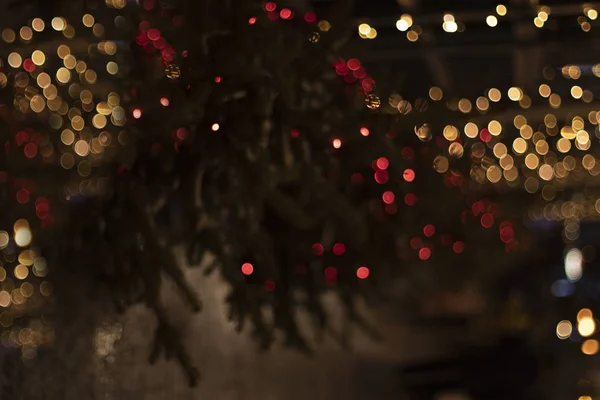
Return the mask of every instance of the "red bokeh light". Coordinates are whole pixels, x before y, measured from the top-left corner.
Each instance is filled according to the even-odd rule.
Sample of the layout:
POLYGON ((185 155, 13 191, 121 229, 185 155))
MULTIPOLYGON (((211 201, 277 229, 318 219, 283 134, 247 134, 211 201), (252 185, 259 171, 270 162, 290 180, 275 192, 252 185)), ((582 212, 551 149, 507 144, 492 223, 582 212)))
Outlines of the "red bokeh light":
POLYGON ((423 232, 426 237, 432 237, 435 233, 435 229, 434 225, 430 224, 429 224, 424 227, 423 232))
POLYGON ((356 185, 361 184, 362 184, 363 180, 363 178, 362 174, 358 173, 353 173, 351 176, 351 183, 356 185))
POLYGON ((280 11, 280 17, 283 19, 290 19, 293 17, 293 13, 289 9, 285 8, 280 11))
POLYGON ((416 195, 412 193, 408 193, 404 198, 405 202, 408 206, 412 206, 416 203, 417 199, 416 195))
POLYGON ((219 130, 220 129, 220 125, 218 123, 214 123, 211 127, 211 130, 215 132, 219 130))
POLYGON ((491 141, 492 137, 492 135, 487 128, 485 128, 481 130, 480 135, 480 139, 484 142, 486 143, 491 141))
POLYGON ((378 168, 381 170, 386 170, 389 166, 389 160, 385 157, 381 157, 377 159, 376 164, 377 168, 378 168))
POLYGON ((267 4, 266 2, 265 9, 266 11, 271 12, 275 10, 276 8, 276 3, 274 2, 268 2, 267 4))
POLYGON ((272 292, 275 290, 276 286, 275 282, 272 280, 268 280, 264 282, 264 289, 267 291, 272 292))
POLYGON ((342 255, 345 253, 346 249, 345 245, 342 243, 335 243, 333 247, 333 253, 336 255, 342 255))
POLYGON ((360 279, 367 279, 370 274, 370 269, 364 266, 362 266, 358 268, 356 272, 356 276, 360 279))
POLYGON ((155 28, 154 28, 147 30, 147 35, 150 40, 155 41, 161 38, 161 34, 159 30, 155 28))
POLYGON ((248 24, 253 25, 257 22, 257 18, 255 17, 250 17, 248 21, 248 24))
POLYGON ((28 190, 24 189, 20 189, 16 194, 16 198, 19 203, 22 204, 28 203, 30 199, 30 194, 28 190))
POLYGON ((349 60, 348 59, 347 65, 350 70, 354 71, 358 70, 361 66, 361 64, 359 60, 354 58, 349 60))
POLYGON ((315 23, 317 18, 315 13, 311 12, 307 12, 304 17, 305 21, 308 23, 315 23))
POLYGON ((300 135, 300 131, 297 129, 293 129, 290 133, 291 137, 294 138, 298 138, 300 135))
POLYGON ((366 127, 361 127, 360 130, 360 134, 365 137, 369 136, 370 134, 370 130, 366 127))
POLYGON ((165 107, 169 106, 170 102, 168 98, 166 97, 162 97, 160 100, 160 104, 165 107))
POLYGON ((463 242, 459 241, 458 241, 454 243, 452 247, 454 252, 458 254, 462 253, 464 250, 465 246, 463 242))
POLYGON ((244 275, 250 275, 253 273, 254 269, 253 265, 250 263, 243 263, 241 267, 241 270, 244 275))
POLYGON ((24 149, 24 153, 26 157, 30 158, 34 158, 37 155, 38 151, 38 146, 34 143, 28 143, 25 147, 24 149))
POLYGON ((215 76, 215 83, 220 83, 222 82, 222 78, 221 76, 217 76, 216 78, 215 76))
POLYGON ((382 198, 383 202, 387 204, 391 204, 393 203, 395 199, 395 195, 394 193, 390 191, 387 191, 382 194, 382 198))
POLYGON ((28 58, 23 61, 23 66, 24 70, 28 72, 32 72, 34 71, 36 66, 35 65, 31 58, 28 58))
POLYGON ((335 149, 339 149, 342 145, 342 140, 338 138, 337 138, 332 141, 332 144, 335 149))
POLYGON ((406 169, 403 174, 403 177, 405 181, 409 182, 413 182, 415 178, 415 172, 411 169, 406 169))
POLYGON ((429 259, 431 255, 431 251, 429 248, 425 247, 419 250, 419 257, 421 260, 425 260, 429 259))
POLYGON ((386 204, 385 206, 385 210, 388 214, 392 215, 397 213, 398 209, 397 205, 395 204, 386 204))
POLYGON ((315 255, 321 255, 324 253, 324 249, 323 245, 319 243, 315 243, 312 247, 312 250, 315 255))
POLYGON ((490 228, 493 226, 494 222, 494 216, 490 213, 486 213, 482 215, 481 220, 481 225, 485 228, 490 228))
POLYGON ((135 108, 132 113, 134 118, 137 119, 141 118, 142 114, 142 110, 138 108, 135 108))
POLYGON ((336 279, 337 275, 337 270, 335 267, 329 266, 324 270, 324 274, 326 279, 331 280, 336 279))
POLYGON ((417 237, 413 237, 409 242, 410 247, 415 250, 421 248, 423 245, 421 238, 417 237))
POLYGON ((374 175, 374 178, 377 183, 382 184, 386 183, 388 181, 389 177, 388 172, 386 171, 376 171, 374 175))

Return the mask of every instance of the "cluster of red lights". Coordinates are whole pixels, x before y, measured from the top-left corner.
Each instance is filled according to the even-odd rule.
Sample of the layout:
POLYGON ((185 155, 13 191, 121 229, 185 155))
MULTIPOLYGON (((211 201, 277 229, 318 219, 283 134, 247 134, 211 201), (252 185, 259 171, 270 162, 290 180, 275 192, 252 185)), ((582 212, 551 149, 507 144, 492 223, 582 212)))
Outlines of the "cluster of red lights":
MULTIPOLYGON (((23 147, 23 152, 26 157, 32 159, 36 157, 38 153, 38 145, 43 139, 41 135, 28 129, 17 132, 14 139, 16 145, 19 147, 23 147)), ((8 154, 10 147, 10 142, 5 143, 6 151, 8 154)))
POLYGON ((358 59, 353 58, 348 60, 340 59, 333 64, 338 75, 343 76, 345 82, 349 84, 360 82, 360 85, 363 90, 365 95, 371 93, 375 88, 375 80, 368 75, 358 59))
POLYGON ((142 21, 139 25, 139 31, 136 37, 136 41, 148 54, 152 54, 156 52, 160 52, 161 57, 165 65, 166 65, 172 62, 175 56, 175 51, 172 47, 161 34, 160 30, 151 27, 149 21, 142 21))
MULTIPOLYGON (((417 251, 419 259, 424 260, 428 260, 433 254, 432 248, 434 244, 430 241, 436 233, 436 227, 432 224, 428 224, 423 227, 423 234, 426 239, 417 236, 412 238, 409 242, 409 244, 412 249, 417 251)), ((439 243, 443 246, 451 245, 453 253, 459 254, 463 252, 465 248, 464 242, 460 241, 454 241, 450 235, 446 234, 439 235, 439 243)))
MULTIPOLYGON (((473 203, 470 210, 463 213, 463 223, 469 215, 469 214, 479 218, 481 226, 487 229, 491 228, 496 224, 496 219, 500 212, 500 208, 498 206, 487 199, 483 199, 473 203)), ((498 223, 500 240, 505 244, 506 251, 514 251, 518 249, 519 244, 515 237, 514 226, 507 220, 498 223)))

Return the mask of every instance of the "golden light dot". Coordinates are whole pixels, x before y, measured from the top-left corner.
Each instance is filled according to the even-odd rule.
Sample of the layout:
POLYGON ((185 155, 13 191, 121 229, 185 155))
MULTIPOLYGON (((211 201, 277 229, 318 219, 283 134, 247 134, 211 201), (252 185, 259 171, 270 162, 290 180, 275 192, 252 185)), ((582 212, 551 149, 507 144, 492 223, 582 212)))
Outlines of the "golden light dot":
POLYGON ((466 136, 470 138, 476 138, 479 132, 478 126, 474 122, 469 122, 465 125, 464 130, 464 132, 466 136))
POLYGON ((367 36, 371 30, 371 28, 369 24, 363 23, 361 24, 360 24, 358 28, 359 34, 364 35, 362 36, 367 36))
POLYGON ((502 126, 499 121, 493 120, 488 123, 488 129, 491 134, 495 136, 499 136, 502 131, 502 126))
POLYGON ((449 162, 447 158, 443 156, 438 156, 434 159, 433 166, 434 170, 439 173, 446 173, 449 167, 449 162))
POLYGON ((51 24, 52 28, 57 31, 63 31, 66 27, 67 24, 66 23, 65 19, 61 17, 56 17, 52 19, 51 24))
POLYGON ((520 88, 516 87, 511 87, 508 91, 508 96, 510 100, 515 101, 520 101, 523 97, 523 92, 520 88))
POLYGON ((39 87, 43 89, 45 88, 51 84, 51 79, 49 75, 47 73, 43 72, 39 74, 37 78, 37 83, 39 87))
POLYGON ((589 8, 586 13, 588 18, 591 20, 596 20, 598 16, 598 12, 594 9, 593 8, 589 8))
POLYGON ((83 25, 89 28, 93 26, 95 22, 95 20, 93 16, 89 14, 85 14, 82 18, 83 25))
POLYGON ((492 183, 496 183, 499 182, 502 176, 502 171, 498 166, 494 165, 491 165, 486 172, 486 176, 488 180, 492 183))
POLYGON ((107 122, 107 118, 104 115, 100 114, 96 114, 92 119, 92 123, 94 127, 98 129, 102 129, 106 126, 107 122))
POLYGON ((582 97, 583 93, 583 91, 581 87, 577 86, 573 86, 570 91, 573 98, 578 99, 579 99, 582 97))
POLYGON ((411 16, 407 14, 403 14, 397 21, 396 24, 396 28, 400 31, 405 31, 412 26, 413 22, 413 20, 411 16))
POLYGON ((507 155, 507 146, 502 143, 498 143, 494 146, 493 151, 494 154, 499 160, 507 155))
POLYGON ((457 142, 453 142, 449 147, 448 151, 450 156, 457 158, 461 158, 464 154, 464 150, 463 146, 459 143, 457 142))
POLYGON ((472 105, 469 99, 464 98, 459 101, 458 106, 459 110, 464 113, 469 113, 472 109, 472 105))
POLYGON ((31 242, 32 238, 31 232, 28 226, 23 228, 17 229, 15 230, 14 237, 15 243, 20 247, 24 247, 28 246, 31 242))
POLYGON ((0 307, 4 307, 5 308, 9 306, 11 302, 11 298, 9 293, 6 291, 2 290, 1 292, 0 290, 0 307))
POLYGON ((556 108, 560 107, 561 103, 561 98, 558 94, 554 93, 550 96, 549 101, 550 105, 554 108, 556 108))
POLYGON ((8 232, 4 231, 0 231, 0 249, 2 249, 6 247, 8 245, 9 241, 9 236, 8 232))
POLYGON ((20 29, 19 34, 22 40, 27 41, 31 40, 33 36, 33 33, 30 27, 25 26, 20 29))
POLYGON ((488 96, 491 101, 496 102, 497 102, 501 100, 501 93, 498 89, 494 88, 493 88, 488 91, 488 96))
POLYGON ((94 70, 90 69, 89 69, 85 72, 84 76, 87 83, 92 84, 96 83, 97 78, 97 74, 94 70))
POLYGON ((571 147, 571 142, 567 139, 563 137, 564 138, 561 138, 557 141, 556 146, 557 150, 562 153, 567 153, 570 151, 571 147))
POLYGON ((53 289, 51 282, 45 281, 40 284, 40 293, 45 296, 47 297, 48 296, 52 293, 53 289))
POLYGON ((14 276, 18 279, 22 280, 26 278, 29 274, 29 269, 25 266, 20 264, 14 268, 14 276))
POLYGON ((444 129, 443 132, 443 136, 449 141, 453 141, 457 140, 459 136, 459 132, 457 128, 451 125, 447 125, 444 129))
POLYGON ((74 156, 70 153, 64 153, 61 157, 60 161, 61 165, 64 169, 70 169, 74 166, 75 162, 74 156))
POLYGON ((42 112, 45 108, 46 106, 46 102, 44 98, 40 95, 34 95, 30 101, 30 106, 33 111, 37 113, 38 113, 42 112))
POLYGON ((15 68, 19 68, 21 66, 22 62, 22 58, 19 53, 13 52, 9 54, 8 59, 8 63, 11 67, 15 68))
POLYGON ((44 96, 49 100, 53 100, 57 98, 58 92, 56 86, 51 84, 52 85, 48 85, 43 91, 44 96))
POLYGON ((518 177, 519 176, 518 171, 518 169, 514 167, 507 169, 505 169, 504 174, 505 179, 510 182, 514 182, 518 177))
POLYGON ((553 177, 554 173, 553 168, 548 164, 544 164, 539 168, 538 173, 540 177, 541 178, 546 181, 550 181, 553 177))
POLYGON ((599 352, 600 346, 597 340, 591 339, 587 339, 582 345, 581 349, 584 354, 589 355, 594 355, 599 352))
POLYGON ((580 400, 593 400, 592 397, 588 396, 581 396, 577 399, 580 400))
POLYGON ((481 96, 479 97, 478 97, 476 101, 476 105, 479 110, 484 111, 488 110, 489 106, 489 102, 487 98, 481 96))
POLYGON ((585 169, 587 170, 591 170, 595 167, 596 163, 596 160, 593 155, 587 154, 583 157, 582 162, 582 164, 585 169))
MULTIPOLYGON (((372 28, 369 32, 366 37, 369 39, 374 39, 376 38, 378 33, 376 29, 374 28, 372 28)), ((323 29, 322 29, 322 31, 327 31, 323 29)))
POLYGON ((571 336, 572 332, 572 326, 571 322, 567 320, 563 320, 558 323, 556 329, 556 334, 558 338, 563 340, 567 339, 571 336))
POLYGON ((324 20, 320 20, 318 24, 318 27, 321 31, 326 32, 330 30, 331 29, 331 25, 328 21, 324 20))
POLYGON ((111 61, 107 63, 106 68, 108 73, 112 75, 116 75, 118 72, 118 64, 115 62, 111 61))
POLYGON ((75 134, 70 129, 66 129, 62 131, 61 136, 61 141, 66 145, 72 145, 75 139, 75 134))
POLYGON ((419 35, 413 30, 409 30, 406 35, 408 40, 412 42, 414 42, 418 40, 419 39, 419 35))
POLYGON ((498 18, 492 15, 488 15, 486 18, 486 22, 488 26, 492 27, 496 27, 498 23, 498 18))
POLYGON ((443 96, 443 92, 441 88, 437 87, 431 87, 429 91, 429 95, 432 100, 437 101, 441 100, 443 96))
POLYGON ((551 94, 551 90, 550 86, 546 84, 543 84, 539 86, 539 95, 545 98, 549 97, 551 94))
POLYGON ((539 164, 539 158, 533 153, 529 153, 525 158, 525 164, 529 169, 533 170, 537 168, 539 164))
POLYGON ((41 32, 45 29, 45 25, 44 21, 40 18, 34 18, 31 24, 32 24, 32 28, 37 32, 41 32))
POLYGON ((507 8, 505 5, 501 4, 498 4, 496 8, 496 13, 500 16, 505 16, 507 13, 507 8))
POLYGON ((549 146, 547 142, 544 140, 540 140, 535 143, 535 148, 537 153, 541 155, 545 155, 547 154, 549 150, 549 146))
POLYGON ((59 83, 64 84, 68 83, 69 82, 71 77, 71 73, 67 68, 63 67, 62 67, 57 70, 56 74, 56 78, 59 83))
POLYGON ((539 18, 539 16, 534 18, 534 25, 538 28, 542 28, 544 26, 544 22, 543 20, 539 18))
POLYGON ((528 193, 533 194, 537 192, 539 188, 539 183, 537 179, 533 178, 529 177, 531 178, 527 178, 524 185, 525 189, 528 193))
POLYGON ((19 254, 18 258, 18 262, 26 266, 31 266, 34 264, 34 260, 36 256, 35 252, 31 250, 24 250, 19 254))
POLYGON ((35 50, 32 54, 31 58, 35 65, 40 66, 44 64, 46 60, 45 54, 43 52, 39 50, 35 50))
POLYGON ((60 57, 58 58, 65 59, 70 53, 70 48, 67 46, 63 44, 64 45, 60 45, 57 49, 57 55, 60 57))
POLYGON ((5 269, 1 267, 0 268, 0 282, 4 281, 6 278, 7 274, 5 269))
POLYGON ((76 72, 82 74, 86 71, 87 67, 87 64, 83 61, 78 61, 75 68, 76 72))
POLYGON ((523 154, 526 152, 527 148, 527 142, 522 138, 516 138, 513 142, 513 149, 515 153, 519 154, 523 154))
POLYGON ((500 159, 500 165, 504 170, 508 170, 514 167, 514 160, 512 156, 510 155, 506 155, 500 159))
POLYGON ((591 310, 587 308, 584 308, 580 310, 577 315, 577 320, 578 322, 582 320, 584 318, 592 318, 593 316, 593 315, 591 310))
POLYGON ((13 43, 16 38, 16 34, 15 33, 12 29, 8 28, 5 28, 2 32, 2 39, 7 43, 13 43))
POLYGON ((69 54, 65 56, 63 62, 64 66, 69 69, 74 69, 76 66, 77 61, 75 57, 70 54, 69 54))
POLYGON ((589 143, 590 139, 588 132, 584 130, 580 130, 577 134, 576 136, 576 140, 578 144, 586 146, 584 145, 587 145, 589 143))
POLYGON ((82 157, 87 156, 89 152, 89 147, 88 143, 84 140, 80 140, 75 143, 75 147, 74 149, 76 154, 82 157))
POLYGON ((74 116, 71 121, 72 128, 77 131, 81 131, 84 128, 85 124, 85 123, 82 117, 77 115, 78 116, 74 116))

